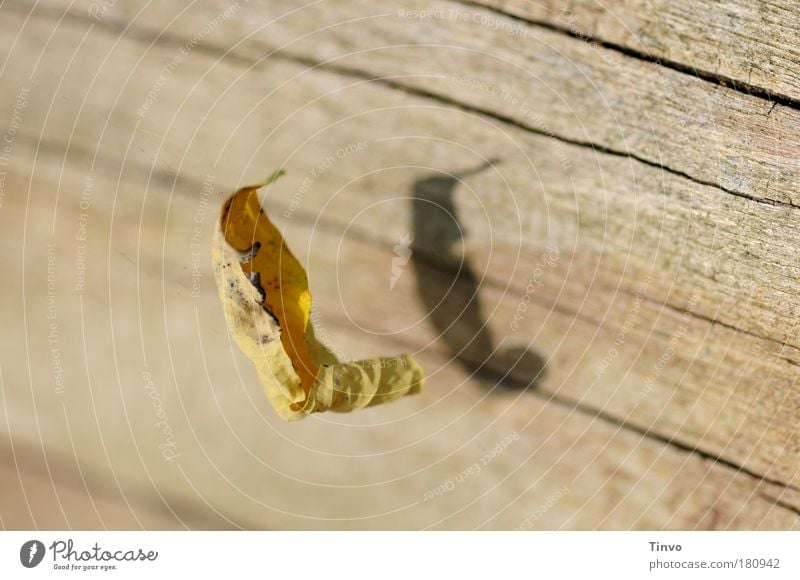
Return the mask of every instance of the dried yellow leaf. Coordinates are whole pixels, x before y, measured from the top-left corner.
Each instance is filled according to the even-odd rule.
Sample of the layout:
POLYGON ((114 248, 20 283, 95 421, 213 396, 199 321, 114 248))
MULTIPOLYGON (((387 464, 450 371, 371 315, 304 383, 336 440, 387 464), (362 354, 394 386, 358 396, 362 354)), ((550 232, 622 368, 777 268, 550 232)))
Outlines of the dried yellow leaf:
POLYGON ((310 318, 311 299, 306 272, 285 244, 282 236, 263 211, 256 191, 279 176, 279 171, 265 183, 240 189, 229 198, 223 206, 212 250, 215 276, 229 329, 239 347, 255 365, 264 390, 275 411, 285 420, 298 420, 314 412, 329 411, 345 412, 394 400, 421 391, 424 378, 422 367, 409 355, 372 359, 342 363, 322 344, 317 341, 310 318))

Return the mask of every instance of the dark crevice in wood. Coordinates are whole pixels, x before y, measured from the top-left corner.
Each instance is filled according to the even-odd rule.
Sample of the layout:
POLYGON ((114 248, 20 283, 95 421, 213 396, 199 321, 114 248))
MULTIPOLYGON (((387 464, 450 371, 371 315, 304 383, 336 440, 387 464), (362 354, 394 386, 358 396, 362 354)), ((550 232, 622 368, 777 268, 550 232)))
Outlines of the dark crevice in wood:
POLYGON ((675 169, 631 152, 619 151, 593 142, 570 138, 540 129, 503 114, 487 109, 463 103, 446 96, 420 88, 406 85, 392 78, 379 77, 359 69, 333 64, 329 61, 321 63, 301 55, 295 55, 285 51, 277 51, 272 57, 281 58, 311 68, 334 72, 341 75, 377 83, 414 96, 433 100, 441 104, 461 110, 465 112, 485 117, 513 126, 526 132, 546 137, 567 144, 590 149, 597 153, 634 160, 648 166, 685 179, 696 184, 713 188, 734 196, 762 204, 779 207, 794 208, 800 207, 790 201, 783 201, 755 196, 728 188, 717 183, 697 178, 681 170, 675 169))
MULTIPOLYGON (((664 302, 642 295, 642 300, 650 303, 673 311, 682 315, 688 315, 694 319, 701 320, 710 324, 719 326, 740 334, 746 335, 755 339, 774 343, 782 348, 788 348, 798 350, 800 347, 780 340, 776 338, 762 336, 753 332, 695 311, 664 302)), ((638 296, 634 291, 620 286, 619 291, 630 296, 636 297, 638 296)), ((790 363, 800 367, 800 364, 792 360, 785 357, 779 357, 790 363)))
POLYGON ((764 493, 760 493, 759 496, 769 501, 775 505, 788 510, 792 512, 800 518, 800 508, 797 507, 782 500, 773 497, 769 495, 764 493))
POLYGON ((793 109, 800 110, 800 100, 783 94, 770 91, 765 88, 740 81, 727 76, 696 68, 664 57, 660 57, 622 45, 593 36, 585 32, 571 29, 553 22, 523 16, 472 0, 450 0, 456 3, 466 6, 486 10, 525 24, 538 27, 562 34, 589 44, 593 44, 638 60, 662 66, 680 73, 689 75, 718 86, 729 88, 739 93, 767 100, 773 104, 772 108, 779 104, 793 109))
POLYGON ((595 418, 629 431, 636 433, 648 439, 660 442, 664 445, 699 457, 703 459, 729 468, 739 473, 745 474, 759 481, 800 492, 800 488, 788 483, 762 475, 733 461, 703 450, 696 446, 679 441, 672 437, 665 436, 658 433, 653 429, 639 427, 621 420, 606 412, 566 398, 556 394, 546 396, 547 400, 557 403, 569 409, 580 411, 595 418))
MULTIPOLYGON (((575 139, 545 131, 498 112, 464 103, 434 92, 404 84, 394 79, 376 76, 364 70, 332 63, 332 61, 320 62, 308 57, 265 46, 265 55, 258 60, 230 52, 227 48, 199 43, 192 49, 220 60, 226 60, 251 69, 256 65, 268 58, 280 59, 312 69, 317 69, 356 79, 374 82, 413 96, 425 98, 462 111, 488 118, 513 126, 526 132, 550 138, 563 143, 589 149, 595 152, 636 161, 648 166, 688 180, 699 185, 710 187, 734 196, 762 204, 779 207, 792 208, 800 207, 792 202, 760 197, 734 190, 713 182, 697 178, 685 172, 630 152, 616 150, 590 141, 575 139)), ((152 45, 160 45, 178 48, 185 46, 186 40, 163 30, 156 35, 131 27, 127 28, 103 20, 97 21, 84 14, 67 10, 65 18, 120 34, 124 31, 125 37, 152 45)), ((56 14, 61 19, 62 13, 49 9, 36 8, 40 14, 50 13, 51 20, 56 14)))

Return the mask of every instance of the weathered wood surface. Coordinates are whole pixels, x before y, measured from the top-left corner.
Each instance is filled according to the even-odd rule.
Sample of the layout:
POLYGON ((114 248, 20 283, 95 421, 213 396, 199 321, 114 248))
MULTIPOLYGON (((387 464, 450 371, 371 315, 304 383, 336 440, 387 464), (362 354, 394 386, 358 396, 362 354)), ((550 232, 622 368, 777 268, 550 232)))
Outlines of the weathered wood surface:
MULTIPOLYGON (((796 505, 797 492, 664 444, 540 394, 498 389, 467 376, 457 364, 441 365, 447 358, 427 349, 420 358, 436 374, 426 395, 356 415, 324 417, 297 424, 282 424, 266 406, 250 366, 228 341, 206 268, 202 296, 192 301, 180 265, 197 206, 191 189, 173 197, 175 223, 154 243, 141 246, 141 305, 126 287, 136 275, 137 242, 136 220, 115 219, 111 246, 95 242, 88 248, 94 294, 82 296, 60 290, 58 323, 67 380, 64 393, 55 394, 49 362, 31 365, 33 390, 26 388, 26 375, 4 366, 4 382, 23 386, 5 390, 9 432, 26 434, 67 456, 76 456, 116 494, 129 494, 157 486, 167 511, 175 497, 201 505, 194 514, 249 527, 487 527, 784 528, 796 525, 796 514, 776 504, 796 505), (149 371, 181 455, 166 462, 159 448, 166 438, 154 425, 158 418, 141 372, 149 371), (500 442, 513 433, 520 437, 476 474, 425 502, 427 495, 471 467, 500 442), (89 378, 80 363, 88 358, 89 378), (139 350, 143 339, 148 363, 139 350), (141 316, 143 338, 136 329, 141 316)), ((326 308, 321 327, 336 339, 334 345, 353 356, 408 348, 409 344, 367 337, 326 308)), ((46 302, 46 272, 41 269, 25 274, 31 303, 26 335, 31 353, 46 359, 49 348, 42 304, 46 302)), ((142 197, 137 171, 117 185, 118 171, 95 172, 97 192, 112 191, 136 204, 142 197)), ((390 261, 390 251, 347 241, 339 259, 357 252, 361 266, 378 270, 390 261)), ((56 239, 59 288, 71 286, 73 239, 66 227, 56 239)), ((99 196, 90 221, 93 235, 106 240, 113 225, 109 207, 99 196)), ((61 154, 41 161, 55 170, 39 172, 33 187, 56 190, 61 154)), ((84 186, 85 170, 66 167, 60 179, 65 192, 84 186)), ((30 244, 25 263, 47 263, 47 246, 30 244)), ((52 195, 32 199, 31 213, 48 214, 54 209, 52 195)), ((50 223, 29 223, 31 240, 50 238, 50 223)), ((80 210, 66 203, 59 211, 61 223, 76 223, 80 210)), ((22 330, 22 311, 6 318, 22 330)), ((7 336, 2 352, 13 352, 14 337, 7 336)), ((330 246, 340 240, 330 234, 318 242, 330 246)), ((294 236, 311 237, 308 225, 294 236)), ((24 178, 9 185, 24 189, 24 178)), ((18 279, 10 290, 20 292, 18 279)))
POLYGON ((0 450, 0 519, 1 529, 146 529, 239 529, 247 524, 243 522, 233 522, 210 511, 204 504, 194 505, 181 498, 159 496, 155 491, 129 486, 121 492, 105 474, 98 476, 77 461, 73 454, 59 457, 37 445, 17 441, 13 444, 6 442, 0 450))
MULTIPOLYGON (((479 27, 456 3, 386 2, 374 7, 375 17, 369 19, 369 34, 361 34, 363 11, 350 3, 324 3, 286 18, 269 35, 269 47, 361 72, 371 77, 400 75, 397 82, 520 124, 544 134, 634 157, 736 194, 797 205, 796 183, 800 167, 797 152, 781 138, 800 132, 800 114, 794 109, 784 110, 767 101, 730 90, 717 90, 705 81, 604 48, 578 42, 560 33, 525 25, 499 15, 486 13, 479 27), (780 109, 786 116, 770 128, 768 119, 780 109), (433 17, 414 18, 413 11, 433 11, 433 17)), ((256 45, 263 52, 264 42, 258 35, 256 45)))
POLYGON ((666 66, 673 66, 709 80, 738 87, 742 91, 757 94, 777 100, 789 99, 796 105, 800 99, 800 47, 797 42, 797 31, 800 27, 800 5, 797 1, 731 0, 724 2, 696 0, 571 0, 568 4, 554 0, 474 0, 473 4, 484 5, 544 26, 550 26, 576 37, 630 51, 646 59, 655 60, 666 66))
MULTIPOLYGON (((277 54, 309 61, 356 76, 428 93, 448 105, 455 103, 515 123, 557 140, 577 143, 645 163, 756 200, 797 206, 800 198, 795 185, 800 174, 800 110, 706 82, 702 79, 575 39, 558 32, 531 26, 485 10, 477 25, 472 16, 475 9, 451 2, 385 0, 367 7, 353 2, 326 1, 301 9, 292 0, 280 0, 266 3, 246 3, 228 19, 220 18, 228 4, 205 3, 192 11, 178 5, 169 8, 141 3, 120 3, 95 25, 119 33, 126 28, 134 38, 146 32, 145 43, 168 43, 179 49, 198 35, 217 58, 244 58, 246 67, 277 54), (215 22, 212 31, 202 34, 209 22, 215 22)), ((71 19, 93 22, 79 5, 64 12, 71 19)), ((55 17, 63 13, 46 9, 55 17)))
MULTIPOLYGON (((28 88, 2 199, 3 271, 12 272, 2 316, 10 322, 1 357, 8 434, 86 463, 123 493, 141 488, 204 506, 190 527, 218 525, 257 527, 436 527, 787 528, 798 525, 798 453, 797 224, 796 195, 798 110, 787 104, 771 110, 767 100, 719 86, 701 112, 690 104, 710 90, 704 81, 620 55, 612 68, 581 40, 531 26, 520 36, 452 18, 420 20, 401 27, 395 17, 356 19, 354 4, 327 2, 260 28, 289 10, 291 3, 243 4, 235 18, 223 19, 183 56, 180 49, 226 8, 213 2, 173 15, 117 5, 94 21, 79 3, 63 19, 52 3, 27 18, 24 2, 3 9, 3 118, 12 118, 21 88, 28 88), (321 327, 343 357, 416 351, 432 375, 425 395, 354 416, 327 416, 287 427, 270 414, 251 369, 227 339, 209 270, 207 244, 220 191, 261 178, 280 165, 290 173, 265 202, 309 269, 321 327), (56 243, 58 324, 66 381, 64 393, 55 392, 46 318, 47 242, 56 243), (165 462, 143 371, 150 374, 181 451, 175 462, 165 462), (489 79, 532 105, 550 128, 525 122, 520 104, 464 87, 464 79, 489 79), (456 477, 512 432, 520 437, 479 472, 427 502, 426 494, 456 477), (86 289, 75 290, 81 191, 89 197, 86 289), (412 261, 390 291, 393 247, 407 233, 414 239, 412 261), (526 348, 509 384, 528 383, 543 365, 535 390, 491 388, 526 348), (194 219, 201 216, 199 296, 192 297, 194 219), (175 55, 181 55, 144 115, 137 112, 175 55), (643 103, 634 107, 623 89, 642 77, 643 103), (705 157, 686 147, 698 141, 704 125, 711 136, 705 157), (444 175, 476 169, 489 157, 499 164, 451 182, 444 175), (514 86, 521 59, 536 74, 514 86), (592 73, 578 79, 557 61, 592 73), (463 253, 472 275, 455 273, 463 253), (588 109, 600 94, 607 112, 588 109), (434 208, 451 208, 457 223, 434 208)), ((373 10, 397 15, 398 5, 380 2, 373 10)), ((443 9, 477 10, 443 2, 443 9)))

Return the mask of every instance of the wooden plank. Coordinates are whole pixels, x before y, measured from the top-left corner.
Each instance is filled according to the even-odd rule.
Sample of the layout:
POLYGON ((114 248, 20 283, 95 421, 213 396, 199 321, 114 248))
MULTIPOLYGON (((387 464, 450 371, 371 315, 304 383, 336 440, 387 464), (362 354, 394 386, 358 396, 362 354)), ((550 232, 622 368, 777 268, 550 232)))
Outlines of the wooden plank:
POLYGON ((142 493, 141 489, 135 490, 122 488, 119 482, 104 479, 80 466, 76 459, 53 456, 39 445, 6 442, 0 450, 0 486, 3 490, 0 500, 0 528, 7 530, 62 530, 126 530, 135 529, 158 530, 187 529, 238 529, 242 527, 221 516, 203 504, 187 505, 184 501, 172 499, 170 504, 162 495, 142 493))
MULTIPOLYGON (((343 77, 281 61, 265 63, 234 96, 223 93, 243 70, 198 51, 188 56, 153 110, 140 121, 135 109, 175 49, 158 46, 136 67, 142 46, 95 30, 80 44, 84 28, 68 23, 59 25, 34 76, 4 187, 2 234, 9 296, 25 296, 26 304, 3 303, 2 367, 6 384, 28 386, 7 391, 8 430, 77 455, 127 481, 226 508, 226 513, 279 527, 516 527, 555 501, 532 525, 546 527, 653 527, 786 528, 796 525, 796 505, 796 471, 794 379, 787 346, 658 306, 663 295, 677 305, 693 296, 688 284, 674 297, 671 277, 684 272, 679 261, 654 274, 645 242, 657 230, 633 231, 637 195, 672 204, 663 228, 664 258, 682 246, 688 221, 673 227, 674 216, 691 215, 692 199, 722 212, 730 231, 720 249, 709 245, 707 221, 691 249, 704 259, 745 259, 748 240, 776 243, 768 263, 772 287, 757 279, 757 290, 774 299, 775 283, 790 284, 791 212, 720 194, 674 176, 664 197, 649 169, 631 170, 626 161, 572 147, 570 183, 566 183, 551 139, 457 112, 386 87, 366 85, 315 102, 283 130, 272 131, 305 101, 342 86, 343 77), (228 341, 208 270, 201 270, 199 296, 192 297, 193 235, 200 215, 201 265, 213 219, 200 209, 238 181, 263 176, 301 144, 286 191, 299 191, 312 167, 365 137, 371 142, 323 171, 291 214, 291 197, 269 197, 292 244, 308 261, 324 327, 341 350, 351 356, 424 348, 419 357, 435 374, 426 395, 359 415, 323 417, 298 425, 282 425, 268 410, 250 368, 228 341), (472 269, 492 275, 480 295, 497 335, 534 348, 548 363, 537 394, 486 389, 488 379, 469 379, 470 360, 447 364, 464 333, 455 333, 427 348, 443 330, 424 321, 426 305, 442 291, 440 281, 429 292, 415 280, 435 281, 449 265, 439 263, 424 276, 403 275, 389 291, 392 245, 412 227, 416 256, 438 248, 415 220, 415 201, 444 194, 426 179, 431 169, 475 168, 479 159, 461 143, 480 144, 479 152, 504 158, 500 175, 486 172, 470 177, 453 203, 469 234, 464 242, 472 269), (57 391, 47 306, 47 242, 55 243, 59 361, 63 361, 65 386, 57 391), (507 332, 539 258, 551 242, 565 258, 541 274, 545 290, 535 292, 517 335, 507 332), (747 468, 749 474, 634 432, 638 424, 747 468), (466 470, 514 432, 519 437, 480 471, 430 500, 424 498, 466 470), (89 192, 86 288, 77 291, 81 198, 89 192), (157 428, 153 392, 169 420, 179 456, 171 462, 164 453, 165 434, 157 428), (275 92, 243 127, 231 128, 230 111, 247 111, 284 80, 292 80, 283 94, 275 92), (612 365, 591 383, 632 312, 638 316, 612 365), (690 348, 666 361, 649 390, 644 390, 674 337, 690 348), (655 276, 641 304, 635 306, 636 288, 647 273, 655 276), (599 174, 620 186, 598 201, 599 174), (541 184, 531 189, 529 155, 537 159, 541 184), (533 216, 520 240, 513 227, 521 215, 533 216), (506 212, 512 200, 523 206, 516 216, 506 212), (193 84, 212 69, 202 92, 193 84), (77 47, 82 66, 68 66, 77 47), (214 174, 205 199, 202 180, 214 174), (253 157, 251 151, 266 134, 269 138, 253 157), (356 114, 359 123, 338 122, 356 114), (99 67, 109 54, 113 67, 99 67)), ((748 296, 734 276, 721 276, 717 286, 703 286, 694 313, 714 313, 725 287, 736 301, 748 296)), ((54 23, 33 20, 14 49, 42 46, 54 23)), ((11 59, 6 70, 15 87, 28 81, 30 62, 11 59)), ((3 110, 11 113, 19 94, 3 93, 3 110)), ((429 264, 415 257, 408 275, 429 264)))
POLYGON ((175 50, 188 44, 213 50, 218 59, 225 55, 243 56, 251 64, 276 51, 371 78, 388 78, 394 84, 431 94, 447 103, 454 103, 514 122, 544 135, 642 161, 672 173, 717 186, 730 193, 762 201, 800 206, 800 195, 794 187, 800 175, 800 109, 709 83, 696 77, 596 45, 586 44, 559 32, 535 26, 487 10, 450 1, 384 0, 365 7, 346 1, 315 2, 301 9, 291 0, 243 3, 228 19, 223 16, 229 4, 222 1, 169 8, 143 2, 120 5, 95 22, 79 7, 69 9, 72 17, 119 32, 130 24, 129 34, 147 41, 169 42, 175 50))
MULTIPOLYGON (((72 54, 58 43, 74 45, 72 25, 62 25, 53 37, 45 61, 68 73, 65 95, 42 84, 43 104, 31 97, 23 128, 53 144, 69 142, 68 161, 88 163, 97 151, 123 155, 124 166, 146 185, 150 168, 193 177, 194 192, 202 190, 202 177, 211 171, 227 190, 241 179, 252 181, 283 164, 291 171, 282 191, 303 193, 277 203, 291 212, 283 221, 290 239, 303 256, 313 237, 292 233, 295 220, 322 217, 329 230, 393 245, 414 230, 410 199, 428 168, 463 170, 481 162, 460 143, 480 144, 484 156, 497 155, 503 159, 497 170, 474 175, 453 194, 458 217, 468 234, 464 241, 468 261, 476 272, 486 272, 486 311, 497 335, 541 346, 553 378, 545 389, 602 410, 620 421, 706 452, 780 482, 796 485, 798 461, 792 418, 797 410, 795 323, 798 306, 791 293, 797 282, 792 259, 797 233, 795 212, 722 194, 710 188, 608 155, 596 155, 580 146, 557 149, 551 139, 440 107, 419 97, 367 83, 347 89, 347 98, 325 92, 342 87, 342 77, 275 59, 245 78, 248 90, 219 94, 243 73, 240 63, 219 63, 200 52, 188 56, 154 109, 142 120, 134 113, 143 94, 137 75, 151 80, 173 49, 155 46, 139 68, 140 44, 123 40, 112 50, 113 37, 99 29, 86 38, 84 68, 65 67, 72 54), (517 334, 508 331, 548 243, 560 247, 563 258, 540 274, 545 289, 531 293, 531 309, 517 334), (340 150, 367 140, 369 148, 350 152, 303 188, 312 171, 340 150), (229 112, 253 109, 254 115, 232 129, 229 112), (614 341, 625 327, 625 350, 608 361, 614 341), (207 92, 192 88, 214 64, 207 92), (571 171, 566 179, 558 156, 567 153, 571 171), (112 53, 116 67, 104 70, 99 63, 112 53), (542 328, 554 310, 567 317, 542 328), (60 113, 44 119, 52 98, 60 113), (540 182, 531 187, 532 158, 540 182), (88 85, 86 113, 78 113, 88 85), (297 110, 299 94, 311 105, 297 110), (120 97, 113 108, 107 98, 108 92, 120 97), (131 82, 117 73, 134 70, 131 82), (252 144, 264 141, 262 147, 253 155, 252 144), (284 90, 269 91, 290 79, 284 90), (567 331, 578 335, 565 343, 567 331), (358 123, 342 122, 356 115, 358 123), (637 293, 647 278, 646 291, 637 293)), ((139 220, 166 228, 173 218, 170 197, 148 196, 142 209, 125 205, 116 210, 133 224, 128 234, 137 239, 139 220)), ((48 35, 48 22, 30 29, 32 39, 48 35)), ((10 62, 8 70, 22 78, 26 66, 10 62)), ((403 297, 386 296, 385 314, 403 297)), ((60 77, 42 73, 39 83, 60 77)), ((184 289, 191 290, 191 277, 184 276, 184 289)), ((355 308, 364 297, 353 293, 355 308)), ((135 247, 124 255, 134 261, 135 247)), ((361 322, 383 319, 364 315, 361 322)), ((159 266, 142 264, 157 274, 159 266)))
MULTIPOLYGON (((285 425, 269 410, 253 369, 228 340, 207 261, 210 222, 202 222, 202 281, 199 296, 191 297, 189 265, 198 199, 191 190, 173 194, 168 228, 159 220, 170 192, 157 183, 149 191, 141 240, 132 214, 144 199, 139 169, 129 166, 120 173, 96 166, 86 259, 90 269, 84 290, 74 290, 76 239, 68 224, 77 224, 83 211, 76 193, 85 186, 88 167, 73 160, 62 166, 59 152, 42 152, 35 169, 23 161, 32 153, 18 142, 14 172, 9 175, 9 191, 24 192, 28 184, 39 195, 10 197, 3 213, 2 243, 17 250, 0 255, 0 265, 9 275, 9 294, 27 296, 24 308, 3 313, 10 332, 1 334, 3 383, 20 387, 3 390, 7 433, 25 435, 61 454, 84 458, 86 468, 112 473, 129 488, 155 488, 168 496, 215 506, 233 520, 277 528, 432 528, 791 529, 797 527, 798 492, 657 441, 557 401, 547 394, 495 388, 434 347, 418 354, 432 375, 424 395, 351 415, 330 415, 285 425), (55 294, 57 341, 65 377, 61 390, 54 381, 48 293, 55 294), (54 192, 62 192, 56 234, 45 217, 54 210, 54 192), (53 286, 47 287, 49 243, 55 246, 53 286), (161 414, 170 427, 168 436, 156 423, 161 414), (165 454, 162 446, 174 443, 174 454, 165 454)), ((336 278, 336 264, 351 271, 375 271, 391 262, 391 251, 316 229, 298 219, 289 233, 293 243, 305 240, 327 250, 341 242, 332 264, 330 250, 311 255, 309 268, 321 311, 320 328, 340 351, 355 356, 403 351, 436 330, 426 327, 376 336, 350 322, 336 324, 343 313, 326 286, 336 278)), ((409 324, 426 315, 420 302, 408 311, 386 309, 385 296, 365 284, 357 312, 358 319, 409 324)), ((414 277, 400 277, 396 291, 405 295, 414 277)))
MULTIPOLYGON (((796 107, 800 98, 800 51, 795 41, 796 31, 800 26, 800 4, 795 0, 786 2, 729 0, 723 3, 698 0, 573 0, 567 5, 555 0, 459 0, 446 8, 436 5, 424 7, 406 4, 409 12, 423 10, 429 19, 466 18, 470 8, 483 6, 533 25, 545 27, 584 41, 599 48, 610 48, 721 84, 796 107)), ((74 3, 58 2, 62 6, 69 5, 99 21, 116 22, 129 20, 129 14, 138 12, 139 6, 130 11, 115 4, 104 10, 100 5, 88 0, 74 3)), ((527 30, 504 18, 495 18, 483 11, 476 11, 473 24, 499 28, 507 33, 525 37, 519 30, 527 30)), ((182 18, 191 17, 195 10, 183 13, 182 18)))
POLYGON ((485 5, 512 15, 558 29, 589 42, 607 43, 684 68, 693 73, 739 87, 744 92, 766 93, 798 102, 800 98, 800 53, 796 41, 796 32, 800 25, 800 5, 795 1, 788 2, 733 0, 722 2, 705 2, 701 0, 603 0, 573 0, 568 6, 554 0, 474 0, 474 4, 485 5))

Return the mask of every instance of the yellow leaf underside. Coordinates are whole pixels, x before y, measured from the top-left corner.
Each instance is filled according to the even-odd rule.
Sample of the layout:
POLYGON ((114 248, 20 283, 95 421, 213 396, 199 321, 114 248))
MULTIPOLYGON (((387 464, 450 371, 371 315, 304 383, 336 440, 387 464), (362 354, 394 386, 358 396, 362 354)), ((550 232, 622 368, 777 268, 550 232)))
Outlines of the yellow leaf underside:
POLYGON ((281 234, 262 210, 257 193, 257 187, 242 188, 233 195, 223 210, 221 222, 225 239, 230 246, 240 252, 245 253, 251 250, 256 242, 262 244, 250 260, 241 263, 242 271, 249 277, 257 273, 266 299, 262 302, 276 318, 281 329, 281 343, 301 381, 303 391, 307 397, 317 376, 318 369, 311 356, 305 336, 310 317, 311 300, 306 272, 285 244, 281 234))

